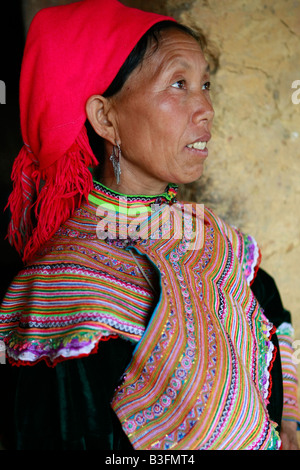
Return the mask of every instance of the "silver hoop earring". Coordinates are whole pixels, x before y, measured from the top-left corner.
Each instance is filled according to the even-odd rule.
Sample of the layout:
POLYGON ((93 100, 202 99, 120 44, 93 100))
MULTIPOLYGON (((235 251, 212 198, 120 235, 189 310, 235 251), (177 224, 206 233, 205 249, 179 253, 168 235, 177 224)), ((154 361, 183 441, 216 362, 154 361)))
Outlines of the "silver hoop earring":
POLYGON ((112 155, 111 153, 110 159, 112 163, 113 167, 113 169, 116 179, 117 184, 121 183, 120 182, 121 168, 120 164, 121 156, 121 149, 119 144, 117 143, 113 148, 112 155))

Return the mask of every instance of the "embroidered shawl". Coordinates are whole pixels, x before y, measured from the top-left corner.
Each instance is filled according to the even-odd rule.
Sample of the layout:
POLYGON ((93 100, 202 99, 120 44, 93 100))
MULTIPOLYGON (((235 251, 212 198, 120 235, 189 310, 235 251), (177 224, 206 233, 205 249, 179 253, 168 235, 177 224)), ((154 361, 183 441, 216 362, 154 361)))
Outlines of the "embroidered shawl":
MULTIPOLYGON (((249 287, 260 260, 259 250, 253 238, 245 235, 225 223, 206 207, 200 214, 197 205, 189 204, 187 214, 185 204, 172 201, 172 191, 158 197, 139 197, 140 206, 154 204, 159 208, 141 221, 136 238, 99 239, 99 223, 105 218, 96 209, 105 201, 116 205, 117 195, 97 183, 89 198, 44 246, 31 265, 26 266, 10 286, 0 311, 0 336, 6 343, 8 358, 18 364, 32 364, 43 359, 51 366, 59 361, 88 354, 96 350, 99 341, 116 335, 137 343, 132 360, 113 399, 112 406, 135 449, 278 449, 280 442, 275 423, 271 422, 266 408, 271 386, 269 378, 275 351, 270 339, 274 331, 249 287), (133 249, 147 278, 159 275, 160 289, 158 303, 154 305, 153 294, 128 249, 133 249), (162 205, 167 208, 176 206, 170 222, 170 210, 160 211, 162 205), (178 237, 178 229, 183 220, 185 229, 178 237)), ((136 204, 138 198, 127 197, 126 204, 136 204)))

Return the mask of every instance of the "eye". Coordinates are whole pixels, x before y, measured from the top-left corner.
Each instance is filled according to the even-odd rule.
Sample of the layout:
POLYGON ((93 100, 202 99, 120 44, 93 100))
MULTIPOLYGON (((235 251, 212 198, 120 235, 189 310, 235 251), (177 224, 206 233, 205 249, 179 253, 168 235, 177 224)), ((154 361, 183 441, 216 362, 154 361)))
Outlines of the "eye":
POLYGON ((182 80, 179 80, 172 84, 171 86, 175 88, 181 89, 185 89, 186 87, 186 82, 183 78, 182 80))
POLYGON ((211 82, 207 81, 209 82, 204 83, 203 87, 202 88, 203 90, 207 90, 210 91, 211 87, 211 82))

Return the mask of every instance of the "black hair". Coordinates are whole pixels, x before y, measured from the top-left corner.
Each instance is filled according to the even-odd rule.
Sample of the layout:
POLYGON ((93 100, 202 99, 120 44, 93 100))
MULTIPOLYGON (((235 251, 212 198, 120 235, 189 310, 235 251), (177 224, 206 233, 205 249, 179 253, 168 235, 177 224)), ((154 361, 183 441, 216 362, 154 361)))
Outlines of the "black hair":
MULTIPOLYGON (((207 45, 205 37, 200 30, 192 29, 182 24, 167 20, 157 23, 146 32, 138 42, 121 67, 118 73, 112 82, 103 94, 106 98, 111 97, 120 91, 132 72, 142 63, 147 51, 149 50, 150 45, 154 44, 153 53, 159 48, 159 42, 162 32, 174 28, 183 32, 194 38, 199 44, 203 51, 206 49, 207 45)), ((95 178, 100 180, 103 167, 102 163, 104 159, 104 140, 97 135, 94 131, 88 120, 86 122, 86 126, 91 147, 100 164, 95 170, 95 178)))

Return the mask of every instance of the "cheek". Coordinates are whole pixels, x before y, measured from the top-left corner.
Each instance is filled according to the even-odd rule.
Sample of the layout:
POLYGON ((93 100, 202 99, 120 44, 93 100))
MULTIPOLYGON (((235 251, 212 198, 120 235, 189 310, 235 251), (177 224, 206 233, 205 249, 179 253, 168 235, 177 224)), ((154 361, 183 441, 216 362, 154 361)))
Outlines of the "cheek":
POLYGON ((135 93, 130 95, 128 99, 123 99, 118 105, 118 123, 120 132, 127 135, 131 135, 132 139, 138 136, 138 131, 142 129, 149 122, 149 114, 148 110, 149 104, 141 94, 142 93, 135 93))
POLYGON ((175 101, 173 97, 165 97, 163 99, 156 95, 147 96, 147 101, 144 95, 135 93, 134 97, 119 104, 120 113, 118 122, 119 126, 119 130, 122 146, 128 153, 132 154, 138 152, 144 155, 153 152, 160 152, 161 158, 167 158, 170 153, 178 150, 180 146, 181 138, 187 128, 188 120, 185 106, 175 101))
POLYGON ((175 146, 180 145, 181 140, 185 133, 188 128, 189 118, 186 104, 180 102, 172 97, 164 99, 157 108, 157 117, 156 122, 160 129, 163 130, 165 137, 169 139, 169 146, 175 146))

